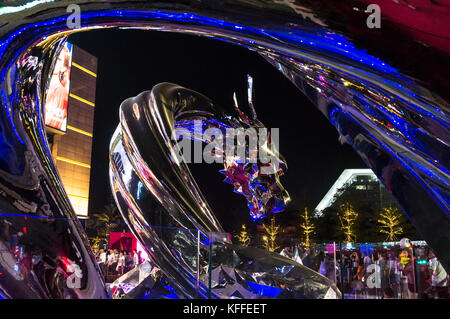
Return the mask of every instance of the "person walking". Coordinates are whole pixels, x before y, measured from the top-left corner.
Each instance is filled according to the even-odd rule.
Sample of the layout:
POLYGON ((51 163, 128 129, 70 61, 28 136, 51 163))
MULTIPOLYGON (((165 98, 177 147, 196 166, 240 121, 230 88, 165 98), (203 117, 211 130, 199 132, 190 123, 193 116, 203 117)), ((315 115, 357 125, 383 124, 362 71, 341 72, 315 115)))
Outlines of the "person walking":
POLYGON ((429 254, 430 262, 429 260, 430 265, 430 269, 432 277, 431 283, 432 287, 432 292, 435 299, 449 299, 449 289, 448 285, 449 281, 449 277, 442 265, 437 259, 433 251, 430 250, 429 254))

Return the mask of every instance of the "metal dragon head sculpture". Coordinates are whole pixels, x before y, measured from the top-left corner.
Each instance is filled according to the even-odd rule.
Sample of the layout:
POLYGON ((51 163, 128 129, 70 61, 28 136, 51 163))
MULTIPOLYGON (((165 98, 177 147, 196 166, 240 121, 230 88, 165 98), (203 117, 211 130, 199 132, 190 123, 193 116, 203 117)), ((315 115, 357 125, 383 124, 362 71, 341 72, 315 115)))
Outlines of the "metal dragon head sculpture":
MULTIPOLYGON (((176 86, 170 86, 170 90, 176 91, 177 99, 173 107, 174 111, 175 127, 172 133, 173 140, 182 137, 183 141, 177 141, 178 159, 185 162, 192 162, 190 149, 192 148, 190 141, 196 141, 208 144, 207 148, 194 158, 198 160, 201 156, 208 162, 214 162, 224 164, 224 169, 219 171, 225 176, 224 182, 232 184, 235 192, 243 195, 247 200, 251 217, 255 220, 263 217, 270 213, 276 213, 284 210, 285 206, 290 200, 289 195, 281 185, 279 177, 284 174, 287 169, 286 162, 278 152, 278 130, 269 131, 257 118, 252 99, 252 78, 248 76, 249 107, 252 115, 248 117, 238 106, 235 95, 235 110, 236 116, 228 115, 219 106, 215 105, 204 96, 182 88, 175 89, 176 86), (183 155, 183 148, 189 153, 189 158, 183 155), (197 105, 206 106, 202 109, 198 109, 197 105), (184 97, 190 92, 189 98, 184 97)), ((155 91, 160 91, 163 85, 155 87, 155 91)))

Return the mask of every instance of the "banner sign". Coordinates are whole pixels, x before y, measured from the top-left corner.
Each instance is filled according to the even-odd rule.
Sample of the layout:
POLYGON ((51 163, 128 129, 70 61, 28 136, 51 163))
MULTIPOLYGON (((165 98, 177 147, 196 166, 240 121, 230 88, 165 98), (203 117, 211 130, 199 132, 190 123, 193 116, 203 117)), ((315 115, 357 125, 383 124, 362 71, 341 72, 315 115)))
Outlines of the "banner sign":
POLYGON ((66 42, 56 62, 50 79, 50 83, 47 90, 45 106, 45 125, 51 128, 64 132, 67 130, 67 111, 70 83, 70 75, 72 59, 72 44, 66 42))

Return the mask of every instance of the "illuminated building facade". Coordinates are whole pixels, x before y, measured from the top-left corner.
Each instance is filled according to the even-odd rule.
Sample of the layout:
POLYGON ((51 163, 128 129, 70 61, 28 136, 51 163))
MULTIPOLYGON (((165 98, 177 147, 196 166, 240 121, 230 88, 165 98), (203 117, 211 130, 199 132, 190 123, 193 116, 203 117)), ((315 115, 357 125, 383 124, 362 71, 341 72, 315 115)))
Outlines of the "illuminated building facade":
MULTIPOLYGON (((67 93, 66 122, 66 130, 52 128, 47 124, 47 131, 49 142, 51 146, 52 154, 62 181, 76 214, 80 217, 87 217, 88 212, 90 174, 92 146, 94 113, 96 86, 97 58, 78 47, 70 45, 71 49, 70 82, 69 90, 67 93)), ((47 101, 49 100, 48 93, 47 95, 47 101)), ((52 73, 56 75, 58 71, 52 73)), ((62 73, 67 72, 64 69, 62 73)), ((58 78, 62 78, 61 74, 58 78)))
POLYGON ((314 210, 314 215, 317 217, 321 217, 325 209, 335 204, 342 195, 346 192, 354 192, 360 200, 370 204, 380 203, 382 202, 389 205, 398 206, 396 204, 371 169, 345 169, 343 172, 332 186, 314 210))

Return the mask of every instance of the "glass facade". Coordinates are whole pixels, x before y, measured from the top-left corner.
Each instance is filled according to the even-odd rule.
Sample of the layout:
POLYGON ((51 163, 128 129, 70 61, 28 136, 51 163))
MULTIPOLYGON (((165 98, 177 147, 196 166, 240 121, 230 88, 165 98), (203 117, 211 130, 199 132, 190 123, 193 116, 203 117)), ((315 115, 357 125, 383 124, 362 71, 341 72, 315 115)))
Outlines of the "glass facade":
POLYGON ((89 191, 91 158, 92 150, 93 127, 95 104, 95 98, 97 73, 97 58, 91 55, 77 46, 73 46, 70 80, 70 91, 68 99, 67 122, 67 130, 65 134, 49 129, 47 134, 52 135, 49 139, 52 147, 52 154, 62 181, 76 214, 80 217, 87 217, 88 213, 89 191))

